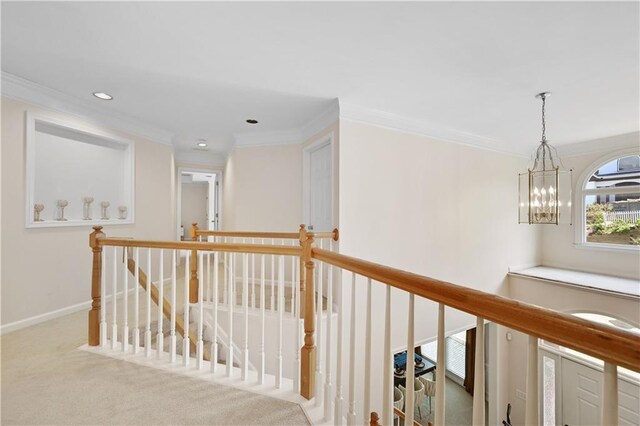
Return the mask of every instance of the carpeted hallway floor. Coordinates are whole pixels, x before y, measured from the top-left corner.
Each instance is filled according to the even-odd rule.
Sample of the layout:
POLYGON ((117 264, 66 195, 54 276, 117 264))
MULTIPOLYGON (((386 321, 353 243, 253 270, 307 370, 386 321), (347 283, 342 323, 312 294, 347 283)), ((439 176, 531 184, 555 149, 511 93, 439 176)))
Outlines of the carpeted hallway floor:
POLYGON ((71 315, 1 336, 1 403, 0 424, 5 425, 100 425, 104 424, 133 425, 193 424, 198 425, 309 425, 301 408, 296 404, 173 374, 77 350, 86 340, 87 312, 79 312, 71 315))

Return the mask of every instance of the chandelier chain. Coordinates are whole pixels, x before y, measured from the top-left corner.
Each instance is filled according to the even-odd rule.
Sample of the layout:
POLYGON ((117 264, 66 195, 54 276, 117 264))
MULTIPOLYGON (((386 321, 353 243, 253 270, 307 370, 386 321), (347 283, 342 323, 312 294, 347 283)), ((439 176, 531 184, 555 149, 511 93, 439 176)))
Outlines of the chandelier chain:
POLYGON ((541 96, 542 100, 542 142, 545 143, 546 141, 546 120, 545 113, 546 97, 544 94, 541 96))

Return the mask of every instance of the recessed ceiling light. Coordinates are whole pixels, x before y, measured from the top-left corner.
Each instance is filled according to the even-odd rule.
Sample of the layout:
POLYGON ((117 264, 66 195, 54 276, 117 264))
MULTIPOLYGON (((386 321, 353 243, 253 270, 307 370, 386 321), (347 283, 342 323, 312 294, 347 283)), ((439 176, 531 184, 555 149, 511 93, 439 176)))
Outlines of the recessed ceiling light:
POLYGON ((208 146, 207 143, 203 142, 198 142, 197 145, 199 147, 206 147, 208 146))
POLYGON ((247 118, 246 123, 251 124, 258 124, 258 121, 254 119, 248 119, 247 118))
POLYGON ((100 99, 105 100, 112 100, 113 98, 112 96, 106 93, 102 92, 94 92, 93 95, 94 96, 100 99))

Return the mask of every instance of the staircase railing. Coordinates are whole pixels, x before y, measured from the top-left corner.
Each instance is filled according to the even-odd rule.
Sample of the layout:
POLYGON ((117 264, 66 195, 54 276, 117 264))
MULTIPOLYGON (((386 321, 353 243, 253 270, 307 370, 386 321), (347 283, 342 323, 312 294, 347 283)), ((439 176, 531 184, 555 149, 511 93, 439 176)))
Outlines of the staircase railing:
MULTIPOLYGON (((337 268, 344 279, 338 280, 338 291, 346 285, 348 289, 343 294, 351 293, 348 319, 343 313, 347 310, 346 301, 339 301, 338 312, 337 348, 335 353, 327 349, 326 356, 336 358, 335 390, 330 376, 325 383, 329 388, 325 393, 325 419, 340 423, 344 415, 349 425, 371 422, 371 380, 374 374, 381 374, 382 424, 389 425, 393 423, 393 366, 391 342, 391 288, 401 290, 409 294, 406 309, 407 353, 406 383, 414 383, 415 313, 416 298, 424 298, 438 303, 437 364, 444 364, 445 354, 445 309, 452 308, 477 316, 473 410, 473 425, 485 423, 484 336, 484 321, 490 321, 519 331, 528 335, 527 390, 525 425, 539 425, 538 344, 540 338, 604 361, 604 376, 602 425, 618 425, 617 366, 639 372, 640 368, 640 336, 559 312, 520 302, 515 300, 396 269, 314 247, 311 251, 311 259, 321 267, 337 268), (371 322, 372 312, 384 312, 384 343, 373 348, 371 322), (376 282, 385 287, 385 306, 372 306, 371 291, 376 282), (355 368, 363 368, 363 398, 356 397, 355 368), (346 354, 348 358, 348 378, 346 404, 342 388, 344 375, 340 369, 346 354), (356 350, 354 342, 359 338, 356 332, 356 323, 365 324, 364 343, 356 350), (344 324, 349 324, 349 349, 343 353, 341 346, 344 324), (369 354, 382 349, 385 358, 381 365, 373 366, 369 354), (364 355, 364 365, 360 367, 356 365, 356 352, 364 355), (357 288, 364 289, 367 298, 357 298, 357 288), (358 314, 364 308, 364 317, 358 314), (333 394, 333 401, 326 400, 333 394)), ((445 425, 445 368, 436 368, 435 425, 445 425)), ((414 392, 405 392, 404 424, 414 424, 414 392)))
MULTIPOLYGON (((602 424, 617 424, 617 366, 640 372, 640 336, 569 315, 502 297, 340 254, 316 246, 315 235, 301 226, 297 246, 194 241, 189 242, 129 240, 106 237, 99 226, 89 237, 93 255, 92 290, 93 305, 89 315, 89 346, 101 345, 136 352, 136 336, 140 324, 135 313, 133 345, 128 344, 127 308, 121 313, 122 323, 117 322, 116 304, 118 289, 122 289, 123 306, 127 307, 128 273, 117 269, 117 247, 123 251, 133 246, 135 265, 141 249, 147 249, 147 274, 151 275, 152 250, 159 250, 155 263, 158 268, 157 300, 165 300, 162 290, 164 286, 163 250, 171 251, 170 296, 157 317, 161 324, 164 312, 170 323, 169 361, 175 363, 176 293, 176 259, 181 251, 185 256, 183 322, 186 335, 190 337, 189 302, 190 261, 197 260, 197 300, 199 316, 194 338, 197 368, 202 368, 204 360, 202 320, 204 298, 203 285, 209 279, 213 280, 213 316, 217 325, 218 290, 225 285, 229 294, 227 310, 229 340, 237 336, 242 351, 240 373, 243 380, 248 379, 249 335, 249 254, 260 255, 260 313, 255 316, 261 338, 257 377, 259 384, 265 381, 265 256, 277 256, 278 286, 276 309, 278 325, 274 375, 276 387, 282 387, 283 369, 284 259, 287 255, 302 266, 292 280, 304 282, 305 293, 297 292, 294 304, 299 313, 304 305, 304 345, 296 344, 293 389, 322 409, 325 422, 356 424, 371 421, 373 391, 380 392, 381 423, 389 425, 393 423, 393 357, 391 343, 391 288, 408 293, 406 312, 407 384, 414 381, 415 315, 416 297, 438 302, 438 346, 436 363, 444 365, 445 353, 445 310, 453 308, 476 316, 477 332, 476 338, 473 413, 473 424, 484 424, 484 323, 489 321, 523 332, 529 336, 527 372, 526 425, 539 424, 538 377, 538 340, 543 339, 600 359, 605 361, 602 424), (101 301, 106 292, 107 271, 105 259, 106 247, 112 247, 112 328, 108 339, 106 307, 101 301), (372 316, 376 312, 384 312, 383 344, 373 348, 372 316), (242 285, 241 333, 234 333, 234 291, 242 285), (384 306, 373 306, 371 289, 381 285, 384 289, 384 306), (217 266, 223 254, 228 254, 229 272, 221 278, 217 266), (356 396, 356 368, 362 370, 362 396, 356 396), (377 366, 372 365, 371 352, 383 352, 383 362, 377 366), (356 346, 358 324, 365 325, 364 342, 356 346), (236 258, 241 255, 240 270, 241 284, 236 283, 236 258), (382 387, 374 388, 371 384, 375 374, 380 374, 382 387), (363 354, 364 363, 356 365, 356 354, 363 354), (362 301, 358 299, 359 288, 367 294, 362 301), (204 255, 213 255, 211 264, 204 261, 204 255), (326 316, 322 314, 323 302, 327 305, 326 316), (324 286, 327 290, 326 297, 320 292, 324 286), (117 285, 118 275, 124 284, 117 285)), ((445 424, 445 368, 436 368, 435 425, 445 424)), ((147 313, 144 347, 146 356, 150 356, 150 303, 153 291, 146 291, 147 313)), ((404 413, 406 425, 414 422, 414 392, 406 392, 404 413)), ((227 376, 233 375, 233 347, 231 343, 227 350, 227 376)), ((211 347, 211 370, 216 373, 217 347, 215 337, 211 347)), ((184 338, 182 361, 187 366, 192 344, 184 338)), ((157 357, 165 356, 164 349, 157 344, 157 357)), ((140 280, 140 273, 136 267, 133 272, 135 281, 140 280)), ((206 235, 215 238, 225 237, 221 235, 206 235)))

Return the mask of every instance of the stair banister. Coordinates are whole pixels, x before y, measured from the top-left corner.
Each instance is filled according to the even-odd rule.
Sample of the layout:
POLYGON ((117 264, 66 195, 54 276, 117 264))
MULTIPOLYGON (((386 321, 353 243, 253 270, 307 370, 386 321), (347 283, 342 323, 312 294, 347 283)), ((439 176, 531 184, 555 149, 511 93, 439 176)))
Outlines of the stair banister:
POLYGON ((94 231, 90 234, 89 241, 90 248, 92 249, 92 271, 91 288, 92 304, 88 316, 89 327, 88 328, 88 344, 91 346, 98 346, 101 342, 101 329, 100 331, 101 316, 104 312, 103 305, 101 302, 103 286, 103 250, 102 246, 98 244, 98 238, 103 238, 107 236, 102 232, 102 226, 94 226, 94 231))
POLYGON ((301 225, 300 234, 300 241, 302 248, 302 252, 301 256, 304 266, 305 281, 304 284, 304 303, 305 307, 304 322, 304 345, 301 350, 301 385, 300 393, 304 398, 309 399, 314 398, 315 386, 315 379, 316 351, 314 335, 315 333, 315 307, 314 300, 315 296, 314 281, 314 263, 311 257, 311 253, 314 237, 312 233, 308 233, 305 227, 301 225))

